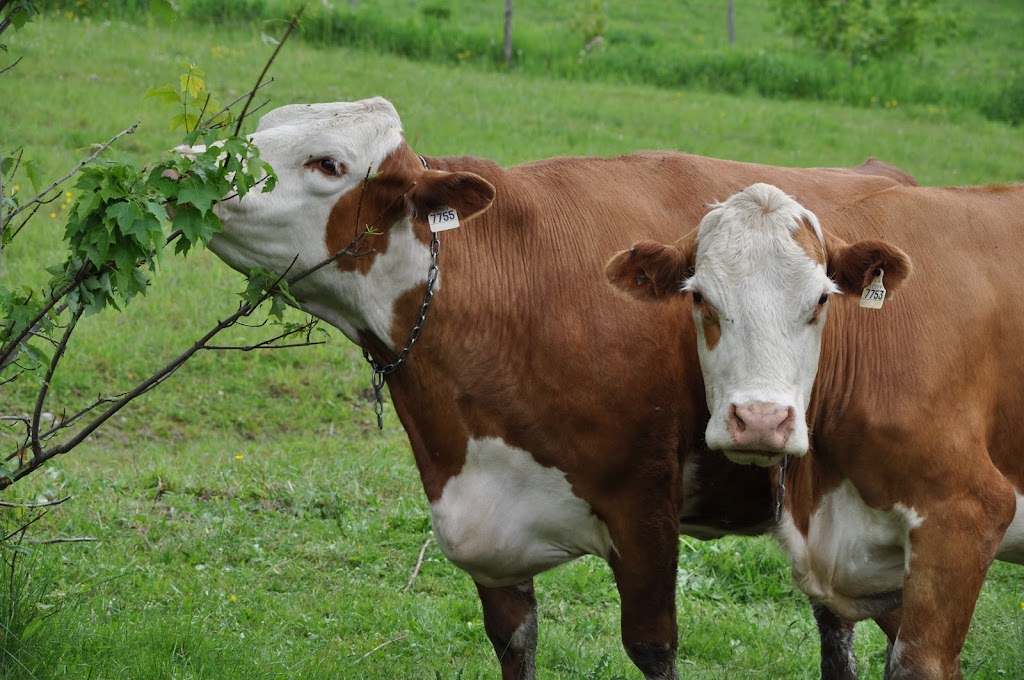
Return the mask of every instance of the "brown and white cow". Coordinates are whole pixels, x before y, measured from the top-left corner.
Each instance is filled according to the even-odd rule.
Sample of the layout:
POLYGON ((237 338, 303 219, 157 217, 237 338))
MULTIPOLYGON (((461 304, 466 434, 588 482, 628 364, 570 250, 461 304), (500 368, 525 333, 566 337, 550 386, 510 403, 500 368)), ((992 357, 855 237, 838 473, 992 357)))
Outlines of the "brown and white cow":
POLYGON ((1024 185, 969 188, 890 188, 822 214, 821 220, 779 188, 757 183, 712 208, 696 230, 669 246, 648 242, 614 256, 607 273, 619 287, 645 299, 689 292, 693 322, 676 319, 677 324, 695 327, 711 416, 706 433, 707 444, 735 461, 771 465, 791 458, 778 469, 787 491, 785 512, 775 533, 792 560, 794 581, 809 597, 847 620, 874 618, 891 639, 886 678, 961 678, 960 653, 984 577, 993 558, 1024 564, 1024 356, 1024 185), (913 280, 879 311, 860 308, 858 298, 886 300, 911 272, 910 260, 900 247, 913 254, 913 280), (638 286, 637 275, 653 282, 638 286))
MULTIPOLYGON (((737 466, 704 454, 698 443, 707 417, 692 331, 670 323, 689 304, 683 300, 663 305, 650 324, 636 325, 638 303, 613 293, 602 279, 605 259, 619 244, 650 235, 666 238, 687 221, 696 222, 706 202, 763 179, 799 193, 817 210, 903 182, 892 167, 873 162, 852 171, 791 169, 723 161, 671 152, 646 153, 615 158, 562 158, 505 169, 485 159, 419 157, 405 142, 399 116, 391 104, 380 98, 360 102, 285 106, 265 115, 251 138, 279 177, 275 190, 223 201, 216 209, 224 228, 209 247, 237 270, 303 271, 345 247, 368 224, 376 230, 365 258, 342 258, 290 287, 302 308, 333 324, 383 366, 403 348, 418 317, 431 261, 428 216, 444 206, 454 209, 462 226, 440 233, 439 276, 422 332, 406 363, 386 378, 396 412, 408 435, 430 507, 435 537, 444 554, 474 578, 482 602, 485 627, 507 678, 533 678, 537 628, 533 575, 587 553, 609 561, 621 596, 621 633, 627 653, 648 678, 676 678, 675 574, 680 530, 703 538, 763 531, 770 522, 772 488, 768 471, 737 466)), ((835 669, 850 669, 850 627, 841 625, 824 637, 835 669)))

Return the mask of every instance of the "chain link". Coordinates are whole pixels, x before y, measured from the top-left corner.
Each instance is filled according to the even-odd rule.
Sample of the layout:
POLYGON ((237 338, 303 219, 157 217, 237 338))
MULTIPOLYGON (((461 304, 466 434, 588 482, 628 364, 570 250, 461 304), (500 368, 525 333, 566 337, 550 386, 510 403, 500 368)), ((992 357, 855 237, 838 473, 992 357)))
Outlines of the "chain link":
POLYGON ((421 333, 426 316, 431 304, 439 271, 437 260, 440 248, 439 238, 434 231, 430 247, 431 264, 428 269, 425 295, 418 316, 406 344, 391 363, 381 366, 372 358, 367 350, 363 348, 363 355, 371 367, 373 372, 371 382, 374 392, 374 409, 379 430, 383 430, 383 389, 386 377, 398 369, 406 360, 413 346, 421 333))
POLYGON ((781 524, 786 500, 786 490, 785 481, 788 464, 788 456, 784 456, 779 464, 777 482, 775 490, 775 516, 776 524, 781 524))

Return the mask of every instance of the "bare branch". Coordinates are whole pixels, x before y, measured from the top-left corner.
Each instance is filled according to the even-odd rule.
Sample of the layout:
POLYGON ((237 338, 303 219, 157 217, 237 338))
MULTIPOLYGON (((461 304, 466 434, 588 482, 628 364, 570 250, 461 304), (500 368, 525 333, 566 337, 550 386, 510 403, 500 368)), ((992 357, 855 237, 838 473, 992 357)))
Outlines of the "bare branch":
POLYGON ((67 537, 65 538, 56 538, 40 540, 28 540, 24 543, 39 545, 47 544, 70 543, 95 542, 99 540, 92 537, 67 537))
MULTIPOLYGON (((13 178, 13 177, 17 172, 20 167, 23 158, 24 152, 24 148, 19 148, 16 153, 16 157, 15 162, 13 169, 9 172, 9 177, 13 178)), ((0 182, 0 189, 6 188, 11 183, 9 179, 7 182, 0 182)))
POLYGON ((407 590, 411 588, 421 569, 427 549, 432 541, 432 537, 428 537, 421 548, 417 562, 413 571, 404 589, 407 590))
MULTIPOLYGON (((205 124, 200 124, 200 129, 214 129, 223 127, 223 124, 212 125, 211 122, 216 120, 223 114, 227 112, 235 105, 247 97, 252 95, 257 91, 274 82, 275 78, 269 78, 268 80, 258 85, 252 90, 241 95, 226 106, 209 116, 205 124)), ((267 103, 265 102, 257 108, 261 108, 267 103)), ((254 113, 259 109, 255 109, 251 112, 254 113)))
POLYGON ((48 393, 49 387, 57 366, 63 356, 71 336, 84 310, 80 308, 72 317, 71 321, 66 328, 54 353, 43 382, 40 387, 32 419, 31 434, 31 441, 34 457, 39 458, 43 453, 39 437, 39 424, 44 403, 48 393))
POLYGON ((76 272, 71 281, 67 284, 57 293, 51 293, 50 299, 40 312, 26 326, 24 330, 5 347, 0 347, 0 371, 12 362, 14 354, 18 346, 30 335, 38 330, 38 326, 44 317, 56 307, 70 291, 80 284, 87 274, 90 265, 86 263, 76 272))
POLYGON ((32 509, 59 505, 71 499, 71 494, 64 497, 53 501, 49 501, 41 503, 23 503, 23 504, 0 501, 0 507, 32 509))
POLYGON ((313 341, 309 340, 309 333, 316 324, 316 321, 310 321, 300 327, 289 330, 274 337, 253 345, 239 346, 225 345, 208 345, 203 349, 212 350, 233 350, 246 352, 258 349, 281 349, 326 344, 322 341, 313 341), (275 345, 274 343, 284 338, 303 333, 307 332, 307 340, 303 342, 275 345))
POLYGON ((47 194, 55 189, 73 176, 89 163, 96 159, 101 153, 114 144, 117 140, 126 135, 134 133, 141 123, 141 119, 131 126, 121 131, 105 143, 99 146, 94 153, 84 160, 80 161, 73 169, 64 176, 53 183, 35 197, 8 215, 8 219, 12 218, 25 210, 30 206, 42 201, 47 194))
POLYGON ((241 113, 237 120, 233 135, 237 137, 240 133, 241 127, 247 115, 248 108, 254 98, 256 93, 264 79, 269 69, 291 34, 297 26, 298 22, 306 7, 304 3, 293 16, 289 22, 288 28, 271 55, 257 79, 256 83, 244 105, 241 113))
MULTIPOLYGON (((8 534, 1 539, 0 538, 0 543, 5 542, 17 534, 21 533, 22 537, 27 528, 47 515, 47 511, 44 511, 31 519, 23 525, 8 534)), ((19 538, 19 544, 21 541, 19 538)))
POLYGON ((372 649, 353 663, 358 664, 372 654, 389 645, 409 637, 410 633, 406 632, 401 635, 385 642, 372 649))
POLYGON ((38 210, 42 208, 43 203, 40 202, 35 205, 33 209, 23 220, 16 228, 14 228, 9 237, 9 241, 15 238, 29 220, 35 215, 38 210))
POLYGON ((0 69, 0 76, 16 67, 22 60, 24 56, 19 56, 17 60, 7 67, 0 69))

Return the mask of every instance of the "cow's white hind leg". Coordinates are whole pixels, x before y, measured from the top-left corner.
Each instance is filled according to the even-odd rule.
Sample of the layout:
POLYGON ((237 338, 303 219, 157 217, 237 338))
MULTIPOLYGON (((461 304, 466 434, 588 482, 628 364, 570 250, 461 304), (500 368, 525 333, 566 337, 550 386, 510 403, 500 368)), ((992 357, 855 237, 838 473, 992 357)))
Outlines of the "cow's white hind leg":
POLYGON ((536 601, 532 579, 517 585, 494 588, 476 584, 482 605, 485 630, 501 664, 503 680, 535 680, 535 658, 538 630, 536 601))

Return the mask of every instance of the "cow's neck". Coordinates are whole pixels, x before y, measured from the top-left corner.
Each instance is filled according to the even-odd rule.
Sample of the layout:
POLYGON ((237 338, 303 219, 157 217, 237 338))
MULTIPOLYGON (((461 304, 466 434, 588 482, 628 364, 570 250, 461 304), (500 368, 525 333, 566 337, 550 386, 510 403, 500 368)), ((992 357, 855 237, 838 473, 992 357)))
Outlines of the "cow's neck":
MULTIPOLYGON (((470 438, 496 437, 530 452, 539 463, 566 468, 565 455, 585 457, 590 440, 619 442, 623 458, 642 447, 635 439, 668 439, 684 450, 693 444, 680 439, 704 431, 702 387, 691 325, 675 323, 671 332, 653 330, 663 318, 651 319, 651 327, 637 326, 630 303, 609 290, 603 275, 604 260, 636 236, 611 232, 597 222, 583 234, 575 225, 591 221, 574 216, 564 221, 535 213, 538 205, 556 204, 549 196, 530 201, 538 186, 485 160, 427 158, 430 169, 463 169, 478 173, 497 187, 497 199, 487 212, 455 230, 440 233, 439 284, 421 334, 406 363, 386 379, 396 411, 409 436, 428 497, 437 498, 449 477, 460 470, 470 438), (622 337, 633 338, 648 350, 656 340, 663 352, 626 352, 630 357, 623 363, 622 337), (601 363, 607 359, 624 375, 609 374, 601 363), (649 431, 615 431, 620 423, 649 431), (566 385, 579 386, 578 393, 565 394, 566 385)), ((377 339, 361 340, 378 362, 391 360, 415 324, 425 290, 422 285, 411 290, 396 303, 390 351, 377 339)), ((682 301, 666 307, 664 320, 689 313, 682 301)))

